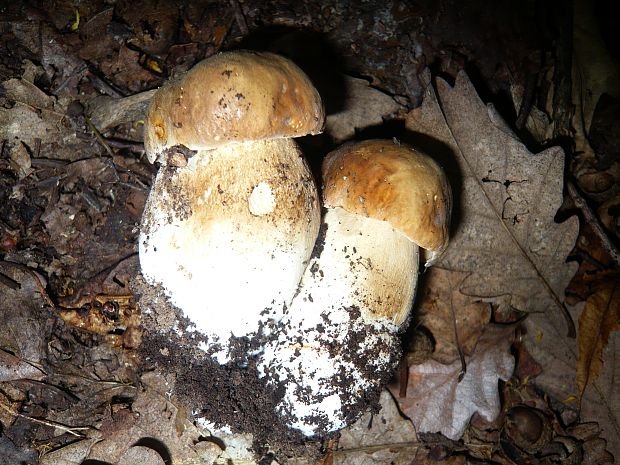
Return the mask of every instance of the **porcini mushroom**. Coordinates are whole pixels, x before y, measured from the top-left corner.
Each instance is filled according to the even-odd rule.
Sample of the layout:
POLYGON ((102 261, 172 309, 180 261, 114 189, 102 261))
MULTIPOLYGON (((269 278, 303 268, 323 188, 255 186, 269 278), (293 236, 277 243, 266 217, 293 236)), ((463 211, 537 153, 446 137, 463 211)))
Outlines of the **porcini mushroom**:
POLYGON ((281 383, 286 392, 277 410, 288 425, 311 437, 340 429, 353 421, 369 400, 378 396, 380 389, 390 376, 399 355, 398 333, 406 324, 415 294, 418 269, 418 246, 429 249, 435 258, 447 246, 451 195, 445 175, 437 163, 426 155, 406 145, 386 140, 373 140, 344 146, 326 156, 323 164, 324 204, 327 209, 323 222, 324 238, 320 253, 315 253, 302 279, 299 291, 282 321, 278 337, 267 345, 259 360, 259 367, 272 383, 281 383))
POLYGON ((230 335, 245 336, 257 331, 262 317, 277 319, 294 295, 314 245, 320 222, 320 210, 315 183, 299 148, 291 138, 321 132, 324 122, 324 110, 318 93, 306 75, 292 62, 275 54, 238 51, 218 54, 201 62, 180 79, 169 82, 155 93, 150 105, 145 123, 145 148, 149 160, 162 163, 145 206, 139 241, 139 254, 142 274, 150 284, 160 284, 171 302, 203 333, 224 342, 230 335))

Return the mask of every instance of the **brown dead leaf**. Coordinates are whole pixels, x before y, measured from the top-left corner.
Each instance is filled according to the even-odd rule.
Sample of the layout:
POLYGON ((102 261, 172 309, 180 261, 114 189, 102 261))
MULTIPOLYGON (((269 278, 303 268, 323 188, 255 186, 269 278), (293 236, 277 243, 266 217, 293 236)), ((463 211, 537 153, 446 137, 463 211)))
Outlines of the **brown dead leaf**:
POLYGON ((36 364, 45 357, 45 344, 43 332, 43 328, 46 323, 43 317, 45 313, 40 310, 46 302, 46 297, 44 293, 44 282, 36 273, 21 265, 5 262, 0 262, 0 274, 17 285, 11 288, 0 282, 0 319, 4 329, 0 334, 0 349, 10 352, 21 359, 36 364))
MULTIPOLYGON (((461 364, 458 360, 449 365, 444 365, 432 359, 420 365, 412 365, 409 369, 409 377, 405 398, 398 398, 401 409, 413 422, 418 432, 440 432, 450 439, 456 440, 461 437, 472 415, 477 412, 488 421, 493 421, 500 411, 500 402, 498 388, 498 379, 507 380, 511 377, 514 367, 514 360, 510 352, 515 326, 488 324, 478 339, 471 355, 466 357, 467 371, 460 382, 461 364)), ((394 395, 398 395, 399 387, 391 385, 390 389, 394 395)))
MULTIPOLYGON (((552 312, 553 319, 564 325, 561 297, 575 267, 564 263, 577 237, 578 221, 575 217, 560 225, 552 220, 562 201, 564 163, 562 149, 552 148, 536 155, 530 153, 491 106, 485 105, 464 73, 460 73, 453 88, 440 79, 437 83, 438 96, 430 85, 426 90, 423 104, 408 115, 407 128, 444 143, 456 158, 456 165, 444 155, 444 160, 454 191, 457 223, 450 245, 439 262, 440 267, 462 273, 448 281, 459 286, 440 300, 453 303, 457 296, 461 307, 479 301, 493 303, 500 313, 507 314, 514 309, 526 312, 552 312)), ((475 410, 491 421, 499 411, 497 379, 507 379, 512 373, 515 361, 508 352, 513 328, 487 326, 467 362, 467 373, 459 384, 460 361, 444 366, 433 360, 411 368, 406 398, 401 403, 420 431, 440 431, 449 437, 459 438, 475 410)))
POLYGON ((358 79, 348 76, 343 76, 345 89, 345 96, 343 108, 336 113, 328 115, 326 119, 325 132, 331 136, 336 143, 340 143, 353 137, 356 131, 375 125, 383 124, 383 119, 398 112, 402 107, 390 96, 370 86, 368 82, 362 79, 358 79))
POLYGON ((110 80, 113 84, 122 89, 126 89, 134 93, 142 91, 160 80, 160 77, 144 68, 140 63, 141 54, 123 44, 115 55, 100 62, 100 69, 110 80))
POLYGON ((18 143, 9 148, 9 152, 10 166, 17 176, 20 181, 30 175, 33 171, 31 163, 31 158, 23 143, 18 143))
MULTIPOLYGON (((3 95, 0 107, 0 143, 6 140, 13 146, 13 150, 18 150, 22 153, 12 153, 13 162, 18 168, 17 172, 24 177, 31 173, 30 162, 26 157, 60 159, 66 157, 78 158, 81 154, 86 142, 78 137, 75 130, 68 121, 66 115, 66 102, 59 102, 53 97, 48 95, 27 79, 10 79, 0 83, 3 95)), ((32 74, 32 70, 26 69, 25 76, 29 79, 32 74)))
POLYGON ((585 222, 573 252, 574 256, 581 258, 581 262, 577 272, 570 282, 566 290, 567 298, 567 303, 574 305, 580 302, 585 301, 600 287, 602 282, 617 282, 620 278, 619 270, 614 266, 614 261, 613 261, 600 238, 589 224, 585 222))
POLYGON ((490 318, 490 307, 487 303, 473 301, 471 297, 462 294, 459 290, 460 284, 467 277, 466 273, 453 272, 439 268, 433 267, 427 273, 421 293, 418 314, 418 321, 430 330, 435 340, 435 349, 432 355, 433 359, 443 364, 450 364, 459 358, 458 346, 467 355, 471 355, 481 334, 484 330, 490 318), (458 336, 458 342, 455 338, 455 329, 458 336))
POLYGON ((469 274, 458 287, 461 293, 498 304, 498 311, 508 313, 513 309, 528 312, 553 312, 554 318, 565 318, 561 296, 577 265, 564 263, 574 245, 578 230, 578 219, 574 217, 561 224, 554 223, 554 217, 562 202, 564 156, 560 147, 553 147, 535 155, 529 152, 492 107, 483 104, 465 73, 460 73, 453 88, 441 79, 437 81, 438 97, 430 85, 426 90, 423 104, 408 115, 407 128, 425 134, 446 144, 456 156, 458 171, 448 165, 456 201, 455 216, 460 219, 445 254, 439 262, 440 267, 469 274))
POLYGON ((44 372, 30 363, 11 354, 0 350, 0 382, 4 382, 25 379, 31 379, 40 380, 45 376, 44 372))
MULTIPOLYGON (((562 326, 557 320, 544 313, 533 313, 524 321, 527 332, 524 336, 524 344, 535 359, 543 368, 543 372, 532 381, 537 387, 545 392, 552 398, 562 403, 564 407, 562 418, 566 423, 571 423, 578 417, 583 421, 597 421, 602 431, 601 435, 607 442, 607 447, 613 455, 620 458, 620 394, 620 390, 617 385, 620 378, 620 365, 615 361, 620 360, 620 333, 616 331, 610 334, 609 343, 603 349, 603 363, 605 367, 597 380, 590 381, 583 394, 579 412, 579 389, 577 385, 575 372, 578 355, 577 340, 565 337, 562 326)), ((570 307, 573 317, 577 318, 583 306, 570 307)))
POLYGON ((118 464, 135 464, 138 458, 142 458, 144 463, 192 463, 201 464, 214 463, 222 451, 216 443, 205 440, 205 433, 191 423, 185 418, 181 420, 177 418, 178 408, 166 398, 166 391, 171 388, 167 381, 154 373, 143 375, 144 388, 139 391, 130 408, 124 408, 108 411, 100 429, 91 433, 89 438, 52 451, 41 458, 41 465, 72 465, 87 460, 118 464), (183 422, 184 427, 180 432, 178 427, 179 421, 183 422))
POLYGON ((338 465, 370 465, 378 463, 390 463, 396 465, 410 465, 411 457, 422 446, 418 442, 414 428, 410 421, 403 418, 400 413, 392 396, 385 389, 380 396, 381 411, 376 414, 369 412, 365 414, 352 425, 342 431, 338 446, 334 453, 334 463, 338 465))
POLYGON ((11 106, 10 108, 0 106, 0 140, 9 140, 13 142, 22 141, 29 147, 34 147, 36 138, 42 143, 49 143, 57 141, 62 137, 69 137, 66 142, 70 142, 70 134, 64 130, 61 121, 64 117, 64 112, 54 106, 54 100, 39 89, 34 84, 22 79, 11 79, 0 84, 11 106))
POLYGON ((577 383, 581 400, 587 386, 597 378, 603 368, 603 351, 609 341, 610 334, 618 330, 620 319, 620 286, 616 283, 608 283, 588 298, 579 319, 579 328, 577 368, 577 383))
POLYGON ((595 153, 589 139, 592 122, 596 107, 603 93, 620 99, 620 62, 610 53, 603 40, 595 14, 593 4, 587 0, 575 0, 574 5, 573 42, 574 48, 572 101, 575 107, 572 123, 575 132, 574 139, 574 149, 575 157, 572 163, 572 171, 581 187, 594 199, 600 201, 606 200, 617 191, 612 189, 610 193, 603 191, 598 183, 614 177, 618 180, 618 169, 612 170, 616 172, 598 174, 599 154, 595 153))

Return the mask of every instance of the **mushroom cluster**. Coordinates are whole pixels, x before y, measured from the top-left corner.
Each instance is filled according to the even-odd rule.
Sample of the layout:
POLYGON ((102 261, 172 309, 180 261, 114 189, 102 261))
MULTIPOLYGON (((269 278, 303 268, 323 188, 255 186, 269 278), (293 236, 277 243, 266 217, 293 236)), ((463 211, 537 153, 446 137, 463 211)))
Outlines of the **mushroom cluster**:
POLYGON ((324 205, 327 210, 322 221, 325 231, 321 252, 313 257, 303 276, 299 291, 281 322, 278 337, 267 345, 259 359, 261 368, 271 381, 282 384, 286 392, 277 411, 291 427, 311 436, 340 429, 353 421, 362 404, 379 395, 380 389, 392 374, 399 352, 399 332, 406 325, 415 294, 419 257, 418 247, 428 249, 432 260, 445 249, 448 239, 448 221, 451 208, 450 189, 442 170, 431 158, 403 144, 387 140, 371 140, 344 146, 327 155, 322 168, 324 205))
MULTIPOLYGON (((168 83, 154 95, 145 124, 145 146, 149 160, 161 163, 144 211, 139 247, 141 270, 148 283, 160 286, 171 301, 215 347, 222 347, 230 337, 259 337, 261 348, 254 354, 260 377, 284 394, 275 410, 283 423, 309 437, 329 433, 350 424, 375 397, 391 375, 399 355, 399 332, 406 326, 415 294, 420 247, 430 251, 430 262, 447 247, 451 194, 443 171, 431 158, 408 146, 389 140, 375 140, 346 145, 325 156, 322 171, 324 216, 321 224, 319 198, 314 180, 293 137, 321 132, 325 116, 320 97, 304 73, 288 60, 273 54, 240 51, 219 54, 200 63, 181 79, 168 83)), ((228 353, 214 353, 222 363, 228 360, 228 353)))

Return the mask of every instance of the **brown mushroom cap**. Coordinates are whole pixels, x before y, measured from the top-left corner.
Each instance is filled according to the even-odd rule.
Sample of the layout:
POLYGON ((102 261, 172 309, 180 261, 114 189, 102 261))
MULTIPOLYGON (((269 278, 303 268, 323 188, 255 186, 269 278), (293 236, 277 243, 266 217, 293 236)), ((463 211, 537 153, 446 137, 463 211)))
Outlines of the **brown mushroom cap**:
POLYGON ((451 210, 451 191, 444 172, 436 162, 426 155, 406 145, 389 140, 369 140, 363 142, 345 145, 327 155, 323 163, 322 172, 324 187, 323 195, 325 207, 340 207, 352 213, 388 222, 396 229, 400 230, 412 241, 421 247, 432 251, 437 255, 447 246, 450 214, 451 210))
POLYGON ((319 94, 303 71, 289 60, 275 54, 244 51, 220 53, 199 63, 180 79, 171 81, 156 92, 150 104, 145 125, 145 147, 148 158, 153 162, 164 149, 177 145, 184 145, 192 150, 209 149, 228 143, 284 137, 295 137, 322 132, 324 122, 324 110, 319 94))

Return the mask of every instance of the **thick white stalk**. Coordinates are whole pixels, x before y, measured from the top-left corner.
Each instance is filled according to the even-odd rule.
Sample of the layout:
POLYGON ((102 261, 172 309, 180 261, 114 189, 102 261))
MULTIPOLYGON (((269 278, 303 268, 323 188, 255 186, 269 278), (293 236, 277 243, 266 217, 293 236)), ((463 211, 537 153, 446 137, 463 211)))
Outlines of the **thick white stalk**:
POLYGON ((418 248, 401 232, 396 230, 387 222, 352 214, 338 207, 327 211, 324 220, 326 228, 320 256, 313 257, 303 277, 300 289, 281 324, 278 338, 267 345, 259 360, 259 368, 270 382, 283 384, 285 396, 277 408, 288 425, 310 436, 338 430, 355 420, 356 407, 372 398, 391 374, 399 352, 398 330, 407 318, 415 293, 418 265, 418 248))
POLYGON ((289 138, 276 140, 229 144, 216 149, 199 151, 181 168, 165 166, 159 170, 146 205, 139 241, 139 252, 142 271, 148 282, 161 285, 173 304, 183 311, 201 332, 223 342, 231 335, 245 336, 257 331, 261 322, 270 318, 279 319, 284 308, 290 304, 305 269, 317 236, 320 217, 318 198, 313 178, 295 142, 289 138))

